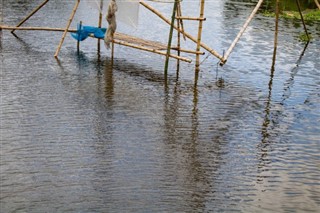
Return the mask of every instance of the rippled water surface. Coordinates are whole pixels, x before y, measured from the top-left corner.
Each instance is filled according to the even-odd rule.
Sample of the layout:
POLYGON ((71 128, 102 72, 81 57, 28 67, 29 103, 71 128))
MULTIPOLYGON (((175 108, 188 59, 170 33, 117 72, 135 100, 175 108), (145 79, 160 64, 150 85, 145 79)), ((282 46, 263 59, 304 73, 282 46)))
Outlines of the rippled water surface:
MULTIPOLYGON (((320 23, 306 24, 314 39, 307 47, 297 39, 304 30, 298 20, 281 20, 277 58, 273 73, 271 68, 273 48, 274 20, 258 14, 242 38, 224 67, 217 67, 217 59, 207 54, 202 57, 201 71, 196 77, 193 64, 180 63, 180 71, 176 73, 176 62, 171 59, 167 86, 164 82, 163 70, 164 62, 163 57, 116 45, 113 64, 110 52, 102 45, 101 54, 97 54, 97 40, 89 39, 81 43, 80 54, 76 50, 76 43, 68 34, 57 61, 53 56, 62 34, 58 32, 16 32, 16 37, 6 30, 1 32, 0 54, 1 80, 0 208, 1 212, 218 212, 318 212, 320 203, 320 137, 319 133, 320 111, 320 23)), ((255 5, 250 1, 212 0, 206 2, 203 41, 221 54, 227 49, 255 5)), ((139 29, 132 29, 118 22, 118 31, 167 43, 169 27, 149 11, 141 6, 139 29)), ((51 1, 24 25, 64 27, 75 1, 51 1)), ((5 24, 15 25, 42 1, 39 0, 23 1, 7 0, 2 2, 1 16, 5 24)), ((98 14, 82 1, 71 28, 81 20, 86 24, 97 25, 98 14)), ((184 15, 196 16, 199 3, 185 0, 182 5, 184 15)), ((170 18, 172 5, 148 2, 170 18)), ((185 21, 185 29, 196 37, 197 23, 185 21)), ((194 49, 194 43, 182 41, 184 47, 194 49)))

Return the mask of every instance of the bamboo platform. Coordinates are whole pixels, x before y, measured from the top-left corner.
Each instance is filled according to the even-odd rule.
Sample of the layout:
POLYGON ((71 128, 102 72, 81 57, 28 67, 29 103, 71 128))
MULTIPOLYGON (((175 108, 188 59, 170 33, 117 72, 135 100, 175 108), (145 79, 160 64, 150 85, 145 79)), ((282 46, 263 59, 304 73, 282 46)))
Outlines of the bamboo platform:
MULTIPOLYGON (((116 32, 114 37, 114 41, 112 41, 116 44, 133 48, 149 52, 152 52, 161 55, 166 55, 165 51, 167 47, 168 46, 159 42, 147 40, 136 37, 129 35, 117 32, 116 32)), ((62 28, 37 27, 22 27, 6 26, 0 25, 0 30, 12 30, 16 31, 20 30, 29 31, 44 31, 59 32, 63 32, 66 30, 62 28)), ((190 63, 192 62, 192 60, 188 58, 179 56, 178 55, 170 54, 169 57, 184 61, 190 63)), ((196 54, 192 51, 188 50, 179 49, 180 51, 188 53, 192 53, 196 54)), ((68 29, 67 32, 77 32, 77 30, 75 29, 68 29)), ((173 50, 179 50, 175 47, 172 47, 173 50)), ((204 54, 204 52, 200 52, 199 54, 204 54)))

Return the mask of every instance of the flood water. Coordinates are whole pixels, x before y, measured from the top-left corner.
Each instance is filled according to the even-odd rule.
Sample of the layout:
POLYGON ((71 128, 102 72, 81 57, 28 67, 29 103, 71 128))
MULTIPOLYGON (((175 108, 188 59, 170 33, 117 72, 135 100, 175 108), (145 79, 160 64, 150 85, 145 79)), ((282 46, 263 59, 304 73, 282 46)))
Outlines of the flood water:
MULTIPOLYGON (((58 62, 53 56, 63 33, 57 32, 28 32, 16 31, 16 38, 8 31, 1 31, 0 51, 1 83, 0 212, 232 212, 318 212, 320 203, 320 30, 320 23, 306 23, 314 39, 306 46, 297 39, 304 30, 299 20, 280 20, 279 44, 274 72, 271 68, 273 50, 274 18, 264 17, 259 13, 250 25, 224 67, 218 67, 216 58, 207 54, 201 57, 201 70, 196 77, 193 64, 181 62, 179 72, 176 71, 176 60, 170 60, 168 83, 164 83, 164 57, 116 45, 112 64, 110 51, 101 46, 101 53, 97 54, 97 41, 90 38, 81 43, 78 55, 75 41, 68 34, 61 50, 58 62)), ((255 5, 252 1, 211 0, 206 2, 203 42, 207 44, 221 54, 226 51, 255 5)), ((139 28, 133 29, 118 23, 118 31, 156 41, 167 42, 169 27, 149 11, 140 6, 139 28)), ((75 1, 51 1, 24 25, 33 26, 65 27, 75 1)), ((42 0, 19 1, 7 0, 2 2, 0 16, 6 25, 15 25, 39 4, 42 0)), ((89 25, 97 25, 99 15, 82 1, 71 27, 75 28, 80 20, 89 25)), ((184 15, 197 16, 199 3, 192 1, 183 1, 182 6, 184 15)), ((170 18, 172 4, 148 2, 170 18)), ((197 22, 185 20, 185 29, 196 37, 197 22)), ((195 43, 181 41, 185 48, 195 49, 195 43)), ((194 60, 195 56, 183 55, 194 60)))

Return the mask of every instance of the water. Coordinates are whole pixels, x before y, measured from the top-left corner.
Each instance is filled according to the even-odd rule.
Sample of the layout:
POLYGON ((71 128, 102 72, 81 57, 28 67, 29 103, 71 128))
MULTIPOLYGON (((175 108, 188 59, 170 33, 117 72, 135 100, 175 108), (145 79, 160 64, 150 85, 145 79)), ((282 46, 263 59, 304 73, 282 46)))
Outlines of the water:
MULTIPOLYGON (((308 28, 312 33, 315 40, 306 47, 297 40, 303 29, 299 21, 281 20, 277 59, 273 76, 271 72, 274 20, 258 14, 231 55, 227 64, 217 69, 218 60, 211 56, 204 55, 199 76, 194 75, 194 64, 181 63, 181 69, 177 75, 175 61, 171 60, 167 86, 163 78, 164 57, 116 46, 114 62, 112 66, 109 52, 103 46, 101 55, 97 54, 97 40, 87 40, 81 44, 81 52, 77 54, 75 41, 67 36, 57 62, 53 56, 62 33, 34 32, 16 32, 17 38, 5 30, 1 34, 1 119, 0 176, 1 180, 0 207, 1 212, 218 212, 317 212, 320 204, 320 143, 319 128, 320 114, 320 80, 319 76, 320 36, 319 23, 308 23, 308 28)), ((205 12, 207 20, 204 24, 203 41, 220 53, 227 49, 254 6, 250 1, 223 1, 214 0, 206 2, 205 12)), ((27 22, 25 26, 41 26, 64 27, 74 3, 53 1, 27 22)), ((144 8, 140 8, 140 24, 138 30, 119 25, 119 31, 163 42, 167 41, 168 27, 144 8)), ((4 23, 12 25, 17 23, 41 1, 37 0, 18 2, 4 1, 1 9, 4 23)), ((97 25, 97 16, 93 10, 86 10, 82 2, 72 27, 81 20, 88 24, 97 25), (94 14, 87 17, 88 11, 94 14)), ((184 14, 196 15, 192 1, 183 1, 184 14)), ((168 4, 150 3, 170 17, 171 8, 168 4)), ((197 24, 188 21, 187 32, 196 32, 197 24)), ((196 45, 185 41, 185 47, 194 49, 196 45)))

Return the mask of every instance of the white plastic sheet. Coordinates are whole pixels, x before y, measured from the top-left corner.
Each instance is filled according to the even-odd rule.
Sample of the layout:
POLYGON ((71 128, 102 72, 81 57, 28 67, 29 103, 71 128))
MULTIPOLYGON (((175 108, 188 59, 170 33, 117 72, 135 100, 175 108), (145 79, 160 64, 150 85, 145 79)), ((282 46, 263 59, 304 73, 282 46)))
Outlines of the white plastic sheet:
MULTIPOLYGON (((116 19, 132 27, 137 28, 138 24, 139 14, 139 0, 116 0, 117 6, 118 6, 118 10, 116 14, 116 19)), ((110 0, 102 0, 103 4, 102 11, 100 6, 101 0, 86 0, 89 6, 101 12, 105 16, 107 12, 110 0)))

